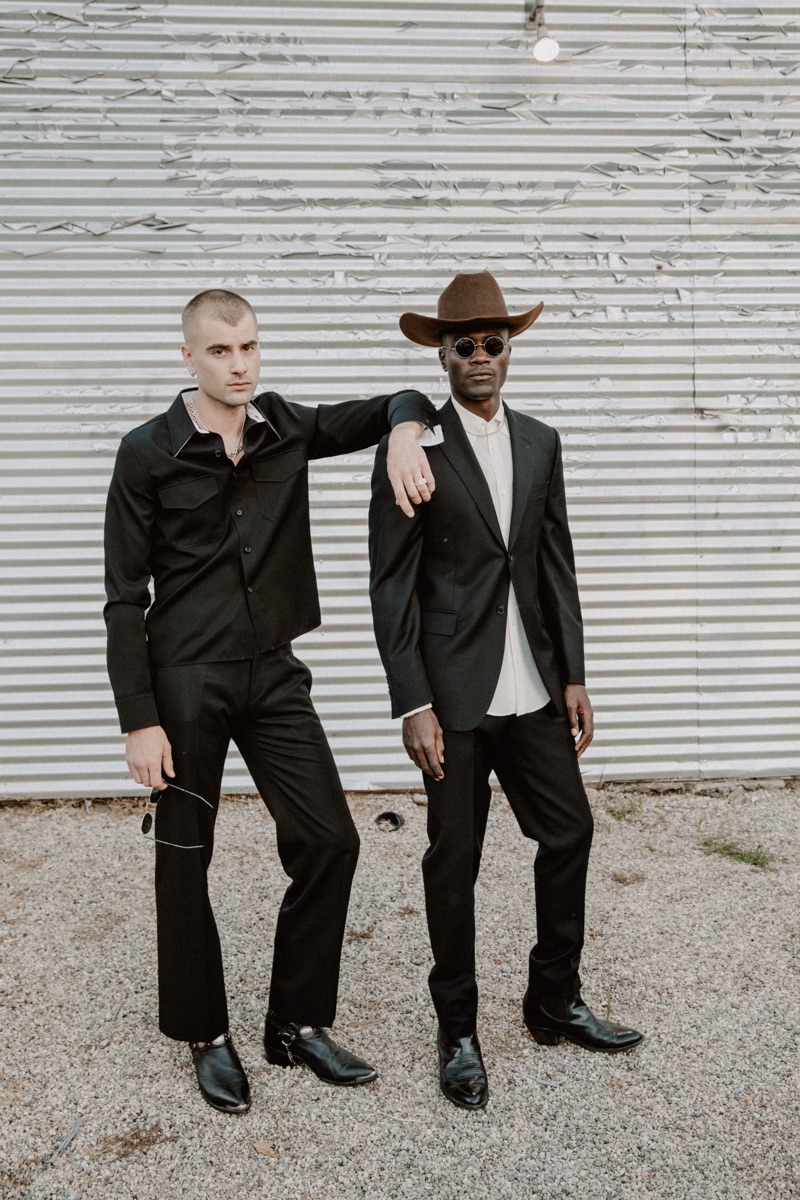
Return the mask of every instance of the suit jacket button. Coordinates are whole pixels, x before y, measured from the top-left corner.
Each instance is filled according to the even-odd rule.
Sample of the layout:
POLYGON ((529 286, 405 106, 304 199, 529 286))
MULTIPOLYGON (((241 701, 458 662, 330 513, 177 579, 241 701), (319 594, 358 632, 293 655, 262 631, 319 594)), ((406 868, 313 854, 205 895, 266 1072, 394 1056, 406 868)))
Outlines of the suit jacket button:
POLYGON ((496 610, 497 614, 502 615, 504 614, 506 610, 504 606, 500 605, 501 606, 498 606, 496 610))

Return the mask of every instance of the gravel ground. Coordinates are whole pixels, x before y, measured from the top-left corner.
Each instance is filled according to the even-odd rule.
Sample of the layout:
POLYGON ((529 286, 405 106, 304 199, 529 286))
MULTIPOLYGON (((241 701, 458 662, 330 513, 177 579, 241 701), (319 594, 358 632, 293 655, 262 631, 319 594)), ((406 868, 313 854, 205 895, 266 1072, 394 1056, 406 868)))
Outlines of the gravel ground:
POLYGON ((274 918, 284 885, 267 812, 255 797, 231 798, 222 807, 213 876, 214 901, 223 939, 235 1041, 251 1079, 254 1107, 244 1118, 219 1115, 202 1103, 187 1051, 157 1033, 151 855, 132 802, 28 805, 2 808, 3 1038, 0 1079, 7 1129, 0 1145, 0 1194, 4 1200, 251 1200, 463 1199, 598 1200, 650 1197, 753 1200, 798 1197, 797 952, 800 781, 731 784, 608 785, 591 793, 598 825, 590 872, 584 995, 594 1009, 643 1028, 648 1041, 628 1056, 591 1055, 574 1046, 538 1047, 523 1030, 520 1009, 532 923, 532 846, 521 837, 505 798, 498 796, 491 816, 478 900, 482 1043, 491 1085, 490 1105, 482 1114, 457 1111, 437 1091, 434 1019, 425 982, 429 960, 418 864, 425 842, 423 797, 363 795, 350 798, 363 843, 345 948, 337 1035, 381 1068, 377 1083, 351 1091, 328 1088, 307 1071, 267 1066, 260 1043, 274 918), (761 868, 701 846, 710 836, 776 856, 761 868), (388 806, 406 817, 396 833, 376 828, 373 816, 388 806))

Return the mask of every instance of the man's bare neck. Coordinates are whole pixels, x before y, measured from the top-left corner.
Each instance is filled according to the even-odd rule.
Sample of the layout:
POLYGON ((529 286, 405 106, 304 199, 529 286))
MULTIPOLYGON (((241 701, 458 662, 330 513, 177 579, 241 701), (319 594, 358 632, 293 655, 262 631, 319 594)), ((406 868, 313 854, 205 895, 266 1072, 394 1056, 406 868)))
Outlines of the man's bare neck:
POLYGON ((235 406, 223 404, 206 395, 200 387, 193 396, 190 392, 189 397, 193 403, 196 414, 202 425, 211 432, 218 433, 223 436, 231 435, 240 429, 245 418, 246 402, 235 406))
POLYGON ((501 404, 501 396, 498 394, 485 401, 476 402, 467 400, 456 394, 453 394, 453 400, 468 411, 488 422, 497 414, 501 404))

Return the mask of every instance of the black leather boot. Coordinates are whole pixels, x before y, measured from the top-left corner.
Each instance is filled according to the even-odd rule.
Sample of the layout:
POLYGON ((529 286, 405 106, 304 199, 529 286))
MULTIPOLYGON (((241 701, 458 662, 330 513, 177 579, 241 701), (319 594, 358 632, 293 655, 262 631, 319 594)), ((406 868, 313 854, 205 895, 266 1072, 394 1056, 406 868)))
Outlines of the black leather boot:
POLYGON ((562 1037, 592 1051, 614 1053, 631 1049, 643 1041, 644 1034, 630 1027, 597 1018, 586 1005, 579 994, 566 998, 551 998, 539 996, 529 988, 526 992, 523 1001, 524 1023, 538 1044, 545 1045, 556 1045, 562 1037))
POLYGON ((437 1034, 439 1061, 440 1086, 443 1093, 454 1105, 470 1110, 477 1110, 485 1107, 489 1097, 488 1081, 477 1034, 456 1038, 448 1038, 440 1027, 437 1034))
POLYGON ((270 1063, 286 1067, 305 1064, 321 1079, 328 1083, 341 1086, 354 1086, 370 1082, 377 1077, 377 1070, 358 1057, 336 1043, 323 1028, 283 1021, 273 1010, 269 1010, 265 1021, 264 1045, 267 1058, 270 1063))
POLYGON ((249 1083, 229 1034, 226 1034, 223 1042, 218 1045, 213 1042, 205 1043, 189 1043, 193 1059, 199 1087, 204 1098, 211 1106, 219 1111, 230 1113, 243 1113, 249 1110, 251 1103, 249 1083))

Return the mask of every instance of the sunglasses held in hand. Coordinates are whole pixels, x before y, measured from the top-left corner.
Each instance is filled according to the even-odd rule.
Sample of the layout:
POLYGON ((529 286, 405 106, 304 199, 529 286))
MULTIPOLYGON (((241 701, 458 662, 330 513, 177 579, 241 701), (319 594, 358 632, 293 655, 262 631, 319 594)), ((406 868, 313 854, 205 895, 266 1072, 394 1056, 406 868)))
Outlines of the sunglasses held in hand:
MULTIPOLYGON (((150 833, 153 822, 153 814, 151 810, 158 802, 163 793, 157 788, 153 788, 147 802, 141 825, 141 832, 147 837, 150 833)), ((200 800, 213 810, 214 805, 201 796, 170 782, 166 790, 173 789, 194 797, 200 800)), ((154 836, 148 839, 161 844, 186 849, 202 849, 204 844, 194 845, 184 845, 163 840, 154 836)))

